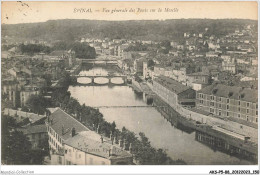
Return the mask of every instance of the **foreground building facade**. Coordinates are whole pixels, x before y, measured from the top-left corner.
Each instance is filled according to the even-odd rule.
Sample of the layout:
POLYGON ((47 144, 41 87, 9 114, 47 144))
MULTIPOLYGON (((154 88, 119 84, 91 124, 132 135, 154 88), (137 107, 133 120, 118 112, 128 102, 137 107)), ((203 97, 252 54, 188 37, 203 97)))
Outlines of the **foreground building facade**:
POLYGON ((48 118, 46 123, 49 139, 49 144, 51 160, 51 164, 56 165, 104 165, 123 164, 125 165, 133 163, 132 155, 127 151, 118 145, 114 144, 112 140, 101 135, 89 129, 81 123, 65 112, 58 107, 48 118))

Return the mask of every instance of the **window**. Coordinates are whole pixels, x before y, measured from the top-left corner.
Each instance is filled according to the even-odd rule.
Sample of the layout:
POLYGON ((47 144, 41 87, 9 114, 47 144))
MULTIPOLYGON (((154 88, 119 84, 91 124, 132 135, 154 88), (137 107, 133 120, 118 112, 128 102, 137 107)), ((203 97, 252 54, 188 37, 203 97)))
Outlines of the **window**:
POLYGON ((203 100, 200 100, 200 103, 203 104, 203 100))
POLYGON ((227 103, 229 103, 229 99, 227 99, 227 103))
POLYGON ((249 109, 246 110, 248 115, 249 112, 249 109))
POLYGON ((220 96, 219 99, 220 103, 222 100, 222 98, 220 96))
POLYGON ((229 112, 227 112, 227 116, 229 116, 229 112))
POLYGON ((219 116, 223 115, 222 114, 220 109, 219 112, 219 116))
POLYGON ((219 108, 223 107, 222 106, 220 102, 219 104, 219 108))
POLYGON ((249 116, 246 116, 246 120, 249 121, 249 116))
POLYGON ((214 106, 214 102, 210 102, 210 105, 213 106, 214 106))
POLYGON ((256 115, 258 115, 258 111, 256 111, 256 115))
POLYGON ((229 105, 226 106, 228 111, 229 108, 229 105))
POLYGON ((240 112, 240 107, 238 107, 238 111, 240 112))
POLYGON ((214 100, 214 96, 210 96, 211 100, 214 100))
POLYGON ((258 122, 258 118, 256 118, 256 124, 258 122))
POLYGON ((238 103, 239 107, 241 104, 241 102, 239 100, 238 103))
POLYGON ((249 103, 247 103, 247 107, 249 107, 249 103))
POLYGON ((210 108, 210 112, 213 113, 214 113, 214 109, 210 108))
POLYGON ((240 114, 238 114, 238 118, 240 118, 240 114))

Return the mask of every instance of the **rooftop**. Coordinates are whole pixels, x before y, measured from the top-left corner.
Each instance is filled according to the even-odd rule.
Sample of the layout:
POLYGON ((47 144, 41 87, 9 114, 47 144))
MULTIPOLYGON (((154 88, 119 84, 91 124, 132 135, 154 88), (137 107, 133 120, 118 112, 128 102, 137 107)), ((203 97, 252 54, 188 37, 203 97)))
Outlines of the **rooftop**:
POLYGON ((66 144, 84 152, 95 155, 105 158, 109 159, 127 157, 131 157, 131 154, 116 145, 112 145, 111 141, 110 140, 105 138, 103 140, 103 144, 101 141, 101 136, 93 131, 83 131, 78 133, 73 137, 72 137, 65 141, 65 145, 66 144), (110 154, 109 155, 109 150, 111 150, 110 154))
POLYGON ((105 158, 109 158, 109 159, 125 157, 131 157, 131 154, 116 145, 113 145, 111 140, 108 138, 102 136, 103 138, 103 144, 101 140, 101 135, 95 132, 90 130, 85 126, 81 123, 65 112, 59 108, 57 108, 50 116, 49 121, 53 120, 49 124, 61 138, 65 140, 65 144, 82 151, 87 153, 105 158), (76 132, 76 135, 72 137, 72 128, 75 128, 76 132), (62 132, 62 128, 63 126, 65 132, 63 135, 62 132), (110 148, 111 150, 110 155, 109 152, 110 148))
POLYGON ((46 125, 44 124, 40 125, 38 125, 28 126, 24 128, 20 128, 17 130, 21 131, 26 135, 36 133, 42 133, 46 132, 47 133, 46 125))
POLYGON ((198 91, 198 93, 202 93, 217 96, 222 97, 239 100, 256 103, 258 102, 258 95, 257 90, 253 89, 240 87, 236 86, 229 86, 221 84, 212 84, 198 91))
POLYGON ((71 133, 72 128, 76 128, 76 132, 86 131, 90 130, 88 128, 71 116, 59 108, 57 108, 49 117, 49 122, 50 120, 49 126, 53 128, 55 131, 62 139, 66 140, 70 138, 72 131, 71 133), (62 126, 64 128, 64 132, 62 135, 62 126))
POLYGON ((155 81, 159 83, 166 88, 171 91, 175 92, 177 94, 181 93, 189 89, 191 89, 191 88, 184 85, 170 78, 164 76, 160 76, 153 81, 155 81))

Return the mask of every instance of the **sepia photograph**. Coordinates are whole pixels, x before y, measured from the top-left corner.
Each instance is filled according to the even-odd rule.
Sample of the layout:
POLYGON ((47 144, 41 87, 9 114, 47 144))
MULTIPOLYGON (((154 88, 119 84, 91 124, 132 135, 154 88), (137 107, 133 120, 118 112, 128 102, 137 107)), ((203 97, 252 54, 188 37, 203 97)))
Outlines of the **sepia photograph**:
MULTIPOLYGON (((118 1, 1 1, 1 166, 9 168, 18 165, 27 165, 27 170, 21 168, 12 173, 10 169, 0 170, 4 174, 36 174, 37 170, 29 172, 31 165, 41 165, 43 169, 49 165, 62 165, 61 169, 70 165, 84 165, 75 167, 87 168, 91 164, 97 169, 102 169, 104 165, 127 165, 127 169, 141 165, 165 165, 163 167, 179 167, 186 173, 185 167, 191 165, 248 165, 257 167, 258 163, 258 1, 164 1, 158 2, 130 1, 126 2, 118 1)), ((251 169, 231 170, 224 166, 220 169, 213 166, 206 174, 259 174, 259 168, 251 169)))

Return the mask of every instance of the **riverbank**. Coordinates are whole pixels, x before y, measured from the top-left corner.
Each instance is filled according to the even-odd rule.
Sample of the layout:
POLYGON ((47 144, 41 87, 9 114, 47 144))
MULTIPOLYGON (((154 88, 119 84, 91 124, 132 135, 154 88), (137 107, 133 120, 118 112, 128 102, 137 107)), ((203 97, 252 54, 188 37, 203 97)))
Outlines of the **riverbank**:
POLYGON ((71 92, 70 94, 67 90, 62 91, 60 90, 55 92, 53 98, 55 104, 59 104, 60 108, 65 111, 90 129, 94 131, 98 130, 100 134, 106 137, 112 137, 117 145, 120 141, 124 141, 124 149, 129 150, 131 145, 131 152, 136 163, 142 165, 180 165, 187 164, 183 161, 178 159, 174 160, 168 156, 164 150, 160 149, 156 149, 152 147, 148 138, 144 134, 140 132, 138 136, 133 132, 123 127, 121 131, 117 128, 115 122, 110 123, 105 120, 102 113, 99 112, 99 110, 84 104, 81 105, 78 100, 70 96, 71 92))
MULTIPOLYGON (((153 104, 160 113, 174 126, 183 130, 188 133, 196 132, 196 140, 205 144, 211 147, 231 155, 235 155, 237 157, 256 162, 258 157, 257 155, 258 145, 255 138, 248 140, 245 134, 249 133, 241 131, 241 129, 239 126, 239 132, 233 132, 238 130, 238 124, 233 122, 207 116, 187 108, 182 107, 181 105, 173 107, 166 102, 162 98, 157 95, 153 94, 153 104)), ((132 87, 140 92, 146 93, 144 92, 146 91, 142 88, 140 83, 135 81, 132 87)), ((152 84, 147 83, 147 88, 148 86, 152 92, 152 84)), ((253 133, 253 128, 247 128, 247 126, 243 126, 250 130, 248 132, 253 133)))
POLYGON ((252 142, 239 139, 228 134, 223 131, 215 130, 219 128, 191 119, 192 118, 188 119, 180 114, 165 102, 158 96, 154 96, 154 106, 165 106, 163 107, 156 107, 157 110, 174 126, 183 130, 187 132, 191 132, 195 131, 200 137, 196 136, 197 140, 208 145, 214 149, 227 153, 231 155, 251 161, 255 163, 257 162, 257 154, 258 146, 252 142))

